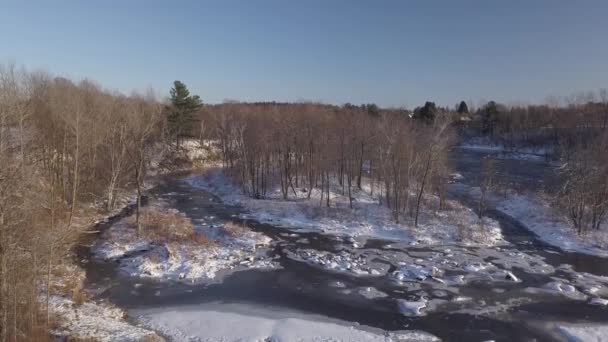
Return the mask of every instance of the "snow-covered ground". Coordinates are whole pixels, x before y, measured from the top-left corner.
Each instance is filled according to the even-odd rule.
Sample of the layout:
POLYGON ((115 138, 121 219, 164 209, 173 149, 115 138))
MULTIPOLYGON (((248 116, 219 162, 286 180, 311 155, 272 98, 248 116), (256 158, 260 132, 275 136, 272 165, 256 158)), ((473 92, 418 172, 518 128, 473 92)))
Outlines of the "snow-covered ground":
POLYGON ((210 303, 203 307, 197 306, 187 307, 163 308, 131 312, 142 325, 159 331, 177 341, 197 341, 212 342, 253 341, 302 342, 343 342, 358 341, 363 342, 408 341, 439 341, 435 336, 419 331, 404 331, 389 333, 385 333, 376 329, 354 326, 350 323, 333 320, 326 317, 295 312, 280 308, 239 304, 228 304, 210 303))
POLYGON ((201 166, 205 163, 210 163, 213 156, 218 154, 221 152, 217 146, 218 142, 210 140, 205 140, 201 141, 197 139, 184 139, 180 144, 181 149, 183 150, 186 156, 194 165, 201 166))
POLYGON ((163 341, 153 331, 130 324, 123 319, 126 315, 124 311, 107 303, 98 303, 89 301, 79 305, 77 305, 71 300, 63 296, 55 295, 50 298, 50 309, 57 321, 58 328, 53 331, 54 336, 64 336, 77 337, 83 339, 91 338, 97 341, 105 342, 120 341, 163 341))
MULTIPOLYGON (((579 236, 563 212, 561 212, 552 206, 550 200, 541 194, 531 193, 519 193, 510 190, 506 195, 502 194, 494 194, 488 197, 488 205, 510 216, 520 222, 536 235, 542 241, 566 251, 575 252, 603 257, 608 257, 608 224, 604 223, 599 231, 591 231, 583 236, 579 236)), ((461 184, 452 186, 456 192, 475 198, 479 197, 480 191, 478 187, 471 187, 461 184)))
MULTIPOLYGON (((194 239, 186 238, 179 241, 155 241, 148 237, 138 237, 136 230, 127 218, 115 224, 104 232, 93 249, 95 257, 104 260, 119 260, 121 270, 135 277, 144 277, 165 280, 177 280, 187 282, 197 282, 214 279, 218 272, 241 268, 273 268, 277 267, 276 263, 266 257, 264 248, 270 243, 270 239, 262 234, 243 229, 238 236, 233 236, 228 233, 221 224, 215 226, 201 225, 194 225, 194 231, 205 236, 206 242, 202 244, 194 239)), ((164 210, 161 205, 154 210, 164 210)))
POLYGON ((596 324, 567 324, 563 323, 556 326, 557 333, 570 342, 604 342, 608 341, 608 325, 596 324))
POLYGON ((552 245, 564 250, 600 256, 604 257, 608 257, 608 233, 606 233, 606 224, 601 231, 590 232, 585 236, 581 237, 577 235, 574 229, 564 216, 563 213, 559 213, 551 206, 549 201, 537 196, 530 194, 519 194, 511 193, 505 198, 497 198, 496 208, 501 211, 513 217, 522 223, 542 240, 552 245))
MULTIPOLYGON (((249 215, 243 215, 244 218, 252 218, 261 222, 268 222, 274 225, 292 229, 302 229, 326 233, 356 237, 361 236, 410 242, 410 245, 427 245, 457 243, 472 245, 497 245, 503 243, 501 231, 497 222, 485 218, 482 225, 475 213, 470 209, 454 201, 448 201, 451 209, 442 211, 427 209, 422 213, 419 226, 415 228, 410 217, 403 217, 404 223, 396 223, 389 209, 385 206, 380 205, 377 196, 377 190, 372 197, 370 183, 363 183, 362 190, 353 189, 353 209, 350 209, 348 195, 342 195, 340 186, 335 183, 330 192, 331 208, 326 208, 325 204, 321 205, 321 190, 313 189, 308 199, 308 189, 300 187, 295 189, 295 194, 290 190, 288 200, 283 200, 278 187, 268 193, 266 199, 254 199, 247 196, 227 177, 221 168, 207 169, 204 174, 189 177, 188 181, 191 185, 202 188, 218 196, 226 203, 242 206, 249 211, 249 215)), ((435 198, 431 198, 432 207, 436 207, 435 198)))

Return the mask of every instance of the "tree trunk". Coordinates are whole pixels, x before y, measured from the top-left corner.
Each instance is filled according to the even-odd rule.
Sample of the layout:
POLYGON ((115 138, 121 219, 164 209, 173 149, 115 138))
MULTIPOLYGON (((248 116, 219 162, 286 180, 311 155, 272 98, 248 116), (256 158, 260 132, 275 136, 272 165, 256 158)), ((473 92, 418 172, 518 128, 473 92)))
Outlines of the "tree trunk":
POLYGON ((429 153, 424 173, 419 192, 417 198, 416 208, 415 221, 415 227, 419 226, 418 225, 418 221, 420 208, 421 201, 423 194, 427 176, 430 167, 431 157, 431 151, 429 151, 429 153))
POLYGON ((51 243, 49 247, 49 254, 47 263, 47 267, 46 298, 46 328, 49 329, 50 327, 50 298, 51 276, 52 263, 53 255, 53 244, 51 243))
POLYGON ((141 188, 140 163, 139 161, 135 171, 136 183, 137 191, 136 218, 136 222, 137 232, 138 236, 142 236, 142 229, 140 220, 141 200, 141 188))
POLYGON ((361 191, 362 187, 362 178, 364 159, 363 161, 364 151, 364 143, 361 143, 361 149, 360 153, 361 153, 360 157, 359 168, 357 183, 357 186, 361 191))

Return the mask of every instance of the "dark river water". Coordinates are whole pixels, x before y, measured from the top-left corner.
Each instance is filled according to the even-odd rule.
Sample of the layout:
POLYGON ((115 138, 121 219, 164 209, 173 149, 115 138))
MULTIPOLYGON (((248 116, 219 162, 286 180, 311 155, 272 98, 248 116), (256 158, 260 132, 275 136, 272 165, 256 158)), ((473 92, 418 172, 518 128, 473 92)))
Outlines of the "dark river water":
MULTIPOLYGON (((270 306, 320 315, 388 331, 415 329, 426 331, 446 341, 546 341, 558 339, 551 329, 552 322, 608 322, 608 311, 605 307, 589 305, 586 301, 571 300, 563 296, 527 293, 524 288, 540 286, 551 281, 550 276, 571 277, 572 272, 562 274, 558 271, 550 275, 528 273, 522 269, 513 270, 523 282, 500 285, 501 291, 496 291, 494 283, 479 281, 460 286, 458 295, 473 298, 466 311, 461 306, 448 304, 455 294, 447 294, 447 304, 421 317, 406 317, 400 313, 395 300, 400 298, 407 299, 420 292, 420 287, 410 289, 394 282, 390 277, 363 277, 328 270, 288 257, 286 253, 303 249, 333 252, 347 251, 355 253, 351 244, 339 237, 310 232, 287 231, 271 225, 248 221, 250 227, 271 237, 274 241, 268 252, 280 264, 281 268, 269 270, 244 270, 220 276, 220 281, 205 284, 189 285, 176 282, 162 282, 131 278, 119 272, 116 263, 98 261, 88 258, 87 249, 80 250, 80 256, 87 271, 88 286, 98 293, 99 298, 108 300, 126 309, 140 309, 199 305, 203 307, 210 303, 241 303, 251 305, 270 306), (371 298, 360 295, 357 289, 372 287, 387 294, 387 297, 371 298), (132 291, 136 283, 140 284, 136 293, 132 291)), ((517 221, 495 210, 490 210, 487 214, 499 222, 509 246, 504 247, 505 252, 522 252, 543 258, 546 263, 556 267, 567 263, 575 271, 601 275, 608 275, 608 260, 576 253, 566 253, 543 243, 517 221)), ((172 207, 184 213, 194 221, 212 218, 217 222, 230 220, 242 213, 243 209, 222 204, 220 200, 208 192, 191 186, 180 175, 164 178, 158 187, 152 190, 149 196, 166 199, 172 207)), ((516 187, 540 189, 553 180, 554 172, 548 164, 526 161, 498 160, 495 164, 501 178, 516 187)), ((368 240, 356 253, 374 257, 383 262, 383 255, 395 251, 412 254, 432 253, 450 248, 473 254, 481 253, 478 247, 446 246, 419 248, 402 245, 393 241, 368 240)), ((456 171, 465 177, 458 182, 473 186, 480 169, 482 153, 454 151, 450 158, 456 171)), ((391 261, 385 261, 389 266, 389 273, 396 267, 391 261)), ((423 284, 421 290, 434 291, 423 284)))

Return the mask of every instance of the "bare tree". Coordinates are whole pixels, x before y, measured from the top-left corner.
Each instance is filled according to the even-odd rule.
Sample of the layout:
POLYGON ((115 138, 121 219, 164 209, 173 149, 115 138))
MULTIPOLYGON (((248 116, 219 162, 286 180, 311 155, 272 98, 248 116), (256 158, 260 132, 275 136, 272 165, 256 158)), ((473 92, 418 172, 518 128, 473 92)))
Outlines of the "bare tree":
POLYGON ((484 157, 481 162, 480 187, 480 193, 478 209, 478 216, 481 221, 485 213, 487 205, 487 199, 488 193, 492 191, 494 187, 495 179, 495 174, 494 159, 490 157, 484 157))
POLYGON ((588 144, 581 141, 576 145, 575 152, 567 163, 561 167, 561 173, 563 180, 563 186, 557 197, 558 205, 566 211, 571 222, 579 235, 583 235, 590 229, 598 230, 605 219, 608 208, 608 157, 605 153, 608 149, 608 134, 604 133, 604 136, 599 138, 588 144))
POLYGON ((146 169, 150 161, 150 156, 148 149, 158 126, 162 109, 160 105, 154 102, 153 92, 149 92, 148 97, 134 96, 129 106, 127 117, 128 135, 131 139, 129 152, 133 170, 134 180, 137 191, 136 222, 138 234, 142 234, 142 226, 140 222, 140 214, 142 203, 142 193, 143 181, 146 174, 146 169))

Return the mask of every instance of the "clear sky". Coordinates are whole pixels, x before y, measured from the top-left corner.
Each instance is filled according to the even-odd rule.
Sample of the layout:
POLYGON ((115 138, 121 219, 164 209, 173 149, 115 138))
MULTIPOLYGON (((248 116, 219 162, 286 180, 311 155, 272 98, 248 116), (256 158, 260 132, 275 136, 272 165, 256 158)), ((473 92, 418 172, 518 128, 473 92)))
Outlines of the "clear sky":
POLYGON ((226 99, 291 101, 310 100, 339 104, 373 102, 386 106, 417 106, 428 100, 451 106, 461 99, 478 101, 493 99, 504 102, 543 102, 548 95, 562 95, 608 87, 608 1, 604 0, 458 0, 381 1, 332 0, 152 1, 148 0, 70 1, 0 0, 0 62, 15 62, 31 68, 44 68, 56 74, 75 78, 90 77, 106 87, 127 92, 152 87, 162 94, 167 94, 173 80, 182 80, 207 103, 217 103, 226 99))

